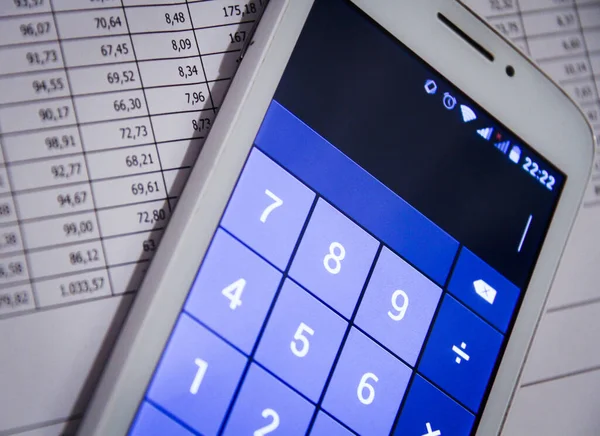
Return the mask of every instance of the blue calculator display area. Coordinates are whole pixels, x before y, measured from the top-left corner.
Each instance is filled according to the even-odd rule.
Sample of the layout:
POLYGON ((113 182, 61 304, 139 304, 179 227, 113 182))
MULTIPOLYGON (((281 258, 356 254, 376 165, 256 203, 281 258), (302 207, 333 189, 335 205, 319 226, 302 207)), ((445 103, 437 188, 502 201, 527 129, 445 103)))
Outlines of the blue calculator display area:
POLYGON ((469 434, 479 412, 520 292, 518 288, 308 127, 277 102, 273 101, 151 382, 131 428, 130 435, 180 434, 185 435, 378 435, 469 434), (490 296, 477 289, 478 282, 487 284, 490 296))

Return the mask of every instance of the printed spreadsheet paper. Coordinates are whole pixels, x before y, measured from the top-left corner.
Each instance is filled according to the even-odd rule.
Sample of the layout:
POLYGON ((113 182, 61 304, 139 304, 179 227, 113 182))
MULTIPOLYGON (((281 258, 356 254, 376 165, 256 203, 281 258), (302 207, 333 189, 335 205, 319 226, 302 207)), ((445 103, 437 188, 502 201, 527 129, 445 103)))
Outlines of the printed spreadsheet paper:
MULTIPOLYGON (((600 389, 600 348, 598 344, 600 329, 600 160, 597 156, 588 191, 555 280, 550 297, 548 309, 537 333, 524 371, 522 387, 517 394, 505 428, 504 434, 583 435, 600 434, 600 389)), ((598 139, 600 135, 600 0, 465 0, 470 6, 538 63, 580 106, 592 125, 598 139)))
MULTIPOLYGON (((0 3, 0 331, 2 338, 0 357, 0 435, 17 433, 30 436, 57 435, 79 420, 121 322, 144 273, 235 70, 238 52, 250 28, 260 0, 239 2, 203 2, 176 0, 7 0, 0 3)), ((600 290, 597 266, 600 262, 600 168, 599 164, 551 297, 550 308, 537 337, 507 430, 508 434, 593 434, 599 431, 595 413, 599 407, 600 356, 595 340, 600 332, 600 290), (547 413, 560 408, 562 414, 547 413)), ((595 0, 467 0, 470 4, 553 76, 581 106, 600 134, 600 3, 595 0)))
POLYGON ((236 69, 239 52, 259 12, 261 0, 195 2, 182 0, 1 0, 0 5, 0 332, 0 434, 22 433, 36 436, 63 432, 66 420, 75 423, 81 416, 118 328, 155 250, 189 172, 236 69))

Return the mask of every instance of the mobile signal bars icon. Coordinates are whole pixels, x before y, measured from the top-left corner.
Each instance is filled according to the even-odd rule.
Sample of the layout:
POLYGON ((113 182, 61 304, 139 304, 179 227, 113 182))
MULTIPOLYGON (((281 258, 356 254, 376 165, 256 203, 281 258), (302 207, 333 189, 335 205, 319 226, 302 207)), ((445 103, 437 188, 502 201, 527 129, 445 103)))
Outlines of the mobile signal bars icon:
POLYGON ((494 130, 492 127, 487 127, 489 128, 484 128, 477 130, 477 132, 480 136, 489 141, 492 135, 494 130))
POLYGON ((477 117, 474 111, 469 107, 465 105, 461 105, 460 108, 462 115, 463 121, 466 123, 473 121, 477 119, 477 117))
POLYGON ((510 141, 504 141, 496 143, 493 145, 498 149, 504 154, 506 154, 510 145, 510 141))

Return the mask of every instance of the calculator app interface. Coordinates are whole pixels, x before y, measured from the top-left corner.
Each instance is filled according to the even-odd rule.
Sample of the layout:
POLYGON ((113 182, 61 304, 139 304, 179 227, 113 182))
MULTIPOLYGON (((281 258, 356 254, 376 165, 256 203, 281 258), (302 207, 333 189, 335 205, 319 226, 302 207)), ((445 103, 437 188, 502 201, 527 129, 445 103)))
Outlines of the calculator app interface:
POLYGON ((217 229, 130 428, 130 435, 315 435, 467 435, 475 431, 565 179, 562 173, 352 5, 343 0, 316 0, 217 229))

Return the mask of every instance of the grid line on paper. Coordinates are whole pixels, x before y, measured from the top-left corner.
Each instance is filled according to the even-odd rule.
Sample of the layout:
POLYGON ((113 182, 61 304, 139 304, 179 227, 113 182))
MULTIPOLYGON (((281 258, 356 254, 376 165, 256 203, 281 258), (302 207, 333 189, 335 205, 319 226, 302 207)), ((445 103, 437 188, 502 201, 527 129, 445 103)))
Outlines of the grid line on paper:
POLYGON ((529 55, 531 52, 529 42, 526 36, 525 24, 522 12, 520 6, 520 0, 515 0, 516 13, 521 26, 523 30, 524 42, 527 52, 529 55))
MULTIPOLYGON (((59 47, 66 77, 66 85, 73 109, 75 122, 79 136, 82 156, 85 164, 86 172, 89 176, 89 163, 86 154, 82 138, 81 129, 78 120, 78 115, 73 100, 73 94, 71 86, 70 78, 68 69, 64 61, 65 60, 64 51, 61 39, 53 6, 53 0, 49 0, 51 13, 55 28, 59 47)), ((96 217, 96 221, 97 225, 100 244, 102 251, 102 259, 106 261, 106 249, 102 237, 102 230, 97 215, 96 201, 93 188, 91 183, 89 183, 93 213, 96 217)), ((106 265, 104 263, 104 269, 107 274, 108 282, 110 293, 114 295, 114 291, 106 265)), ((25 244, 25 240, 23 240, 23 251, 25 252, 26 248, 25 244)), ((33 274, 32 270, 29 274, 33 274)))
MULTIPOLYGON (((34 305, 34 309, 39 308, 39 305, 35 290, 31 278, 31 271, 30 264, 28 258, 26 254, 24 254, 25 263, 27 271, 27 279, 22 283, 29 284, 31 290, 31 294, 30 294, 33 299, 34 305)), ((24 245, 23 229, 20 224, 18 207, 13 199, 14 210, 15 208, 16 223, 18 228, 19 236, 22 246, 24 245)), ((7 181, 10 187, 10 196, 13 197, 12 190, 12 184, 10 175, 7 170, 7 181)), ((4 145, 2 139, 2 131, 0 128, 0 147, 2 150, 3 155, 4 153, 4 145)), ((19 250, 18 253, 23 251, 24 250, 19 250)))
MULTIPOLYGON (((580 8, 578 1, 575 1, 574 4, 575 11, 579 28, 582 29, 582 40, 584 49, 591 68, 592 78, 600 77, 600 72, 596 73, 593 69, 593 63, 591 57, 593 55, 600 55, 600 50, 595 51, 593 52, 589 50, 589 46, 586 37, 584 29, 582 23, 580 8)), ((592 86, 594 87, 599 103, 600 101, 600 88, 597 81, 592 80, 592 86)), ((596 122, 600 121, 597 118, 596 122)), ((597 24, 600 26, 600 23, 597 24)))
MULTIPOLYGON (((205 81, 208 82, 206 71, 202 57, 203 56, 200 47, 197 36, 195 31, 193 31, 194 39, 198 53, 203 74, 205 81)), ((192 29, 194 29, 193 18, 191 11, 189 7, 189 2, 186 0, 186 7, 190 18, 190 22, 192 29)), ((208 87, 208 92, 213 112, 216 112, 214 108, 215 108, 215 104, 213 98, 210 87, 208 87)))
MULTIPOLYGON (((133 55, 141 86, 142 93, 144 97, 144 102, 149 122, 156 154, 158 159, 159 170, 163 184, 164 193, 167 193, 167 185, 163 171, 163 167, 157 142, 153 121, 150 115, 150 109, 148 104, 148 100, 142 76, 140 69, 133 39, 130 29, 126 9, 122 0, 120 0, 128 34, 131 42, 133 55)), ((172 212, 172 208, 170 202, 166 201, 169 208, 169 212, 172 212)))
MULTIPOLYGON (((9 344, 26 343, 30 350, 49 338, 48 327, 35 330, 50 318, 57 331, 75 324, 74 316, 99 316, 100 308, 119 303, 99 303, 136 291, 179 197, 180 191, 209 130, 192 130, 192 121, 200 117, 212 121, 237 66, 236 62, 241 44, 230 43, 228 34, 246 29, 253 20, 222 16, 221 0, 214 2, 121 0, 112 4, 52 0, 19 9, 19 2, 7 2, 0 13, 3 38, 0 42, 0 151, 0 211, 0 326, 20 322, 28 328, 11 332, 12 341, 5 345, 3 365, 13 365, 25 356, 9 344), (135 196, 130 189, 135 182, 155 179, 163 186, 151 196, 135 196), (66 197, 83 190, 88 198, 83 207, 59 206, 57 195, 66 197), (192 50, 171 51, 171 38, 183 29, 192 42, 192 50), (127 97, 140 98, 142 110, 113 111, 113 102, 127 97), (185 12, 185 25, 165 25, 165 12, 185 12), (149 152, 154 162, 147 166, 126 166, 126 158, 138 157, 149 152), (194 105, 184 103, 186 92, 203 91, 207 101, 194 105), (74 177, 53 176, 51 171, 61 171, 71 163, 81 165, 74 177), (87 247, 98 250, 98 259, 90 263, 77 263, 87 247), (3 273, 10 263, 21 263, 27 274, 7 276, 3 273), (134 81, 113 83, 108 75, 132 71, 134 81), (126 43, 129 52, 106 56, 102 51, 112 44, 113 51, 118 43, 126 43), (179 77, 177 66, 197 66, 198 75, 179 77), (90 280, 98 278, 104 282, 100 292, 85 292, 90 280), (90 233, 67 233, 72 225, 91 224, 90 233), (60 287, 76 286, 81 292, 61 295, 60 287), (14 302, 24 288, 27 293, 28 303, 14 302), (116 27, 108 28, 102 22, 120 16, 116 27), (4 237, 16 238, 16 245, 6 244, 4 237), (38 23, 49 26, 40 33, 34 26, 38 23), (2 215, 3 207, 10 207, 11 215, 2 215), (56 111, 66 105, 68 116, 56 111)), ((0 433, 62 424, 70 414, 71 406, 67 400, 61 410, 52 407, 58 395, 42 385, 34 393, 25 387, 33 381, 29 372, 26 379, 16 371, 5 394, 19 390, 30 392, 0 411, 0 433), (55 413, 41 417, 20 405, 19 401, 55 413)), ((73 362, 95 352, 94 336, 107 334, 91 329, 87 335, 53 336, 58 345, 69 344, 68 350, 56 356, 57 362, 73 362), (69 356, 70 350, 77 350, 77 356, 69 356)), ((53 369, 52 377, 68 380, 63 392, 86 392, 79 378, 66 374, 69 364, 53 369)), ((89 321, 98 325, 105 321, 96 318, 89 321)), ((50 370, 44 367, 35 376, 50 370)))
MULTIPOLYGON (((57 270, 57 275, 77 276, 103 267, 112 282, 111 268, 116 264, 108 256, 122 236, 162 233, 163 220, 155 227, 128 228, 119 233, 118 226, 111 225, 108 238, 105 233, 103 213, 111 212, 113 217, 135 214, 137 205, 141 210, 160 209, 158 194, 151 198, 124 196, 125 193, 115 192, 115 201, 98 203, 96 188, 99 184, 124 180, 119 186, 125 187, 126 182, 159 175, 162 179, 164 207, 172 209, 191 165, 206 135, 182 130, 168 134, 157 135, 155 122, 161 122, 163 130, 171 121, 187 116, 189 120, 201 114, 215 113, 220 102, 212 95, 213 85, 225 90, 234 70, 219 69, 220 77, 210 77, 204 66, 199 75, 173 83, 156 75, 163 64, 172 69, 179 63, 192 65, 209 56, 213 64, 223 58, 237 57, 239 48, 218 43, 209 35, 227 35, 226 27, 233 29, 253 21, 231 22, 218 17, 221 8, 214 9, 215 20, 203 18, 200 27, 193 26, 194 15, 205 10, 205 5, 183 1, 177 3, 128 5, 126 0, 117 7, 96 6, 67 9, 61 0, 45 5, 42 12, 21 15, 8 13, 0 18, 0 22, 18 24, 18 20, 52 22, 51 33, 44 34, 42 42, 37 37, 19 38, 16 34, 0 46, 0 53, 13 53, 19 56, 40 55, 42 50, 56 50, 57 62, 33 62, 26 68, 22 69, 3 64, 0 68, 0 81, 18 79, 17 84, 54 77, 64 77, 64 89, 56 94, 15 89, 6 94, 0 105, 0 118, 14 110, 27 115, 39 107, 49 107, 67 104, 70 112, 59 124, 34 122, 18 124, 3 122, 11 128, 2 134, 4 147, 9 147, 5 158, 0 160, 0 171, 21 174, 16 184, 5 194, 0 194, 0 199, 10 198, 17 209, 26 198, 45 200, 57 193, 84 189, 88 194, 89 206, 51 210, 42 215, 30 212, 3 220, 0 230, 15 229, 21 232, 22 251, 0 246, 0 262, 8 261, 18 253, 26 255, 57 250, 58 256, 65 256, 67 247, 75 249, 82 244, 102 244, 100 261, 81 269, 57 270), (153 26, 161 21, 164 13, 175 6, 185 11, 186 21, 192 28, 197 48, 204 38, 209 41, 205 54, 183 52, 166 56, 166 50, 151 51, 144 38, 164 34, 166 38, 178 31, 153 26), (37 242, 30 251, 27 240, 36 236, 27 233, 27 226, 54 222, 56 228, 62 219, 66 222, 94 216, 95 235, 62 240, 55 234, 47 241, 57 241, 48 246, 37 242), (171 90, 183 96, 184 86, 205 86, 206 94, 214 104, 194 107, 151 107, 146 90, 171 90), (61 165, 69 159, 74 162, 80 158, 82 170, 74 179, 56 179, 42 185, 21 181, 30 167, 44 169, 45 163, 61 165), (80 112, 92 100, 105 105, 124 94, 134 97, 139 94, 144 109, 119 117, 113 112, 103 114, 100 106, 95 116, 80 118, 80 112), (36 153, 12 151, 19 143, 51 137, 57 140, 69 130, 77 134, 73 139, 78 146, 51 155, 36 148, 36 153), (155 162, 152 167, 97 172, 96 168, 110 156, 122 156, 150 151, 149 146, 154 146, 152 153, 155 162), (136 81, 123 87, 103 85, 101 90, 93 84, 73 84, 73 75, 80 78, 89 73, 90 80, 100 79, 102 74, 120 69, 133 69, 136 81), (97 135, 129 124, 148 127, 148 136, 129 141, 107 138, 105 146, 97 135), (125 42, 129 45, 130 55, 101 57, 98 49, 105 43, 125 42), (103 30, 91 20, 119 16, 122 21, 112 34, 103 30), (146 29, 137 21, 136 38, 132 38, 130 10, 136 10, 135 19, 150 16, 155 24, 146 29), (75 40, 90 47, 85 59, 73 51, 74 46, 61 44, 75 40), (74 22, 67 15, 83 25, 76 38, 71 30, 65 28, 66 38, 61 27, 74 22), (181 162, 173 161, 172 153, 185 147, 189 149, 178 158, 181 162), (149 86, 146 82, 146 74, 154 75, 149 86), (137 54, 139 46, 145 53, 141 60, 137 54), (92 131, 95 136, 90 147, 88 141, 92 131), (163 154, 168 157, 169 164, 165 166, 163 154), (218 29, 205 34, 206 29, 218 29)), ((20 283, 2 283, 0 289, 8 290, 20 283)), ((38 282, 33 266, 28 268, 33 282, 38 282)), ((112 292, 123 284, 110 283, 112 292)), ((131 257, 131 263, 146 261, 131 257)), ((119 160, 115 165, 123 165, 119 160)))

